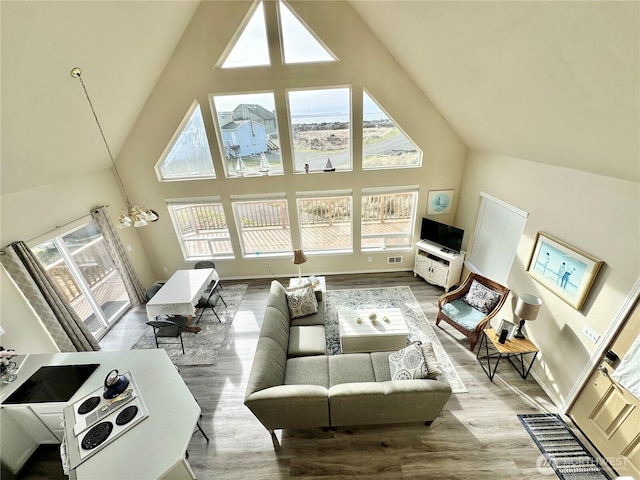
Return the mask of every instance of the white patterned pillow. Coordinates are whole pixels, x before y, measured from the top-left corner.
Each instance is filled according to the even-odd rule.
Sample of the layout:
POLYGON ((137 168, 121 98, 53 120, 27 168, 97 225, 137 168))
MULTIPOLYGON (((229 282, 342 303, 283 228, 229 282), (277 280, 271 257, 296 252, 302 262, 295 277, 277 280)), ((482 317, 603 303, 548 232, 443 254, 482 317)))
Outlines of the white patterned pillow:
POLYGON ((427 372, 426 378, 431 379, 435 379, 443 373, 440 367, 431 342, 427 342, 426 344, 421 345, 421 349, 426 363, 427 372))
POLYGON ((306 285, 288 288, 286 289, 287 301, 291 318, 297 318, 317 313, 318 307, 316 296, 312 285, 306 283, 306 285))
POLYGON ((426 362, 419 343, 414 343, 406 347, 389 355, 389 363, 392 380, 422 379, 427 377, 428 374, 426 362))
POLYGON ((493 310, 500 300, 500 294, 486 287, 475 280, 473 280, 469 290, 463 299, 469 305, 486 314, 489 314, 493 310))

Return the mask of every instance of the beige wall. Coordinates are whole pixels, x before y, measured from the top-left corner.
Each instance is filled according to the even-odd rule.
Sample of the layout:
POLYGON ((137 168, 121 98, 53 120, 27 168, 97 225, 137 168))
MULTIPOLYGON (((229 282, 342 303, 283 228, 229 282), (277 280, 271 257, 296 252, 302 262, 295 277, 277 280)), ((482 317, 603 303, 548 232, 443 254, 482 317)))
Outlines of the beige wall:
MULTIPOLYGON (((363 187, 398 185, 418 185, 420 193, 418 215, 424 214, 428 189, 459 189, 467 148, 440 115, 345 2, 304 2, 293 4, 303 18, 340 60, 336 63, 221 70, 213 69, 246 12, 248 3, 239 2, 203 2, 153 91, 118 158, 126 185, 137 184, 136 198, 160 212, 161 221, 140 234, 156 277, 165 278, 176 269, 192 267, 183 259, 165 204, 165 199, 218 196, 222 198, 238 259, 216 261, 216 267, 223 277, 234 278, 286 276, 297 272, 289 253, 280 258, 239 259, 239 245, 234 227, 230 199, 231 194, 287 193, 290 212, 295 212, 295 195, 299 190, 352 189, 354 193, 354 217, 358 218, 359 191, 363 187), (424 152, 423 166, 419 168, 362 172, 358 155, 354 156, 354 172, 293 174, 291 151, 283 147, 284 176, 225 179, 207 94, 234 93, 271 90, 275 92, 281 140, 285 146, 289 136, 284 101, 287 87, 318 87, 350 84, 353 89, 353 111, 361 109, 362 88, 366 88, 424 152), (218 179, 181 182, 158 182, 153 168, 195 99, 200 102, 218 179)), ((357 254, 359 227, 356 220, 354 227, 356 252, 352 255, 310 256, 302 270, 317 273, 331 273, 386 270, 389 253, 357 254)), ((413 265, 413 254, 411 250, 401 253, 405 261, 394 269, 409 270, 413 265)), ((359 128, 353 128, 353 146, 361 144, 359 128)), ((299 246, 298 232, 293 228, 293 245, 299 246)), ((453 214, 440 216, 442 221, 453 221, 453 214)))
MULTIPOLYGON (((485 192, 529 213, 527 222, 508 281, 513 294, 532 293, 539 296, 544 302, 536 322, 527 322, 527 330, 541 352, 532 373, 558 405, 563 402, 597 346, 581 331, 586 324, 601 335, 605 334, 640 274, 640 184, 490 153, 470 151, 467 159, 456 220, 458 224, 468 232, 465 241, 470 242, 475 224, 480 192, 485 192), (605 261, 582 311, 577 311, 530 277, 526 272, 537 231, 545 231, 605 261)), ((508 302, 495 324, 502 318, 517 321, 513 315, 514 301, 508 302)))
MULTIPOLYGON (((116 221, 119 210, 124 203, 111 170, 104 170, 35 189, 2 196, 1 207, 2 228, 0 234, 0 244, 4 246, 14 241, 23 240, 31 246, 90 221, 89 209, 101 205, 110 205, 109 211, 112 221, 116 221), (56 225, 62 225, 72 221, 69 225, 55 230, 56 225)), ((40 321, 2 267, 0 277, 0 323, 6 332, 0 339, 4 347, 13 348, 22 353, 44 353, 57 351, 56 347, 40 321)), ((136 229, 120 230, 123 243, 132 247, 130 257, 143 283, 148 286, 154 279, 136 229)))

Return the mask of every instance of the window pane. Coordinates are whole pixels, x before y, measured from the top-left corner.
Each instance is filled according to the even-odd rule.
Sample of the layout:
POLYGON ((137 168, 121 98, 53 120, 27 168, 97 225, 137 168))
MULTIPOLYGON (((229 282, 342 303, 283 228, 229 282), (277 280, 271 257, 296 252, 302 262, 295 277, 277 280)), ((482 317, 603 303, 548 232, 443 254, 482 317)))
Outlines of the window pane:
POLYGON ((285 199, 275 199, 271 200, 255 200, 233 201, 234 211, 239 232, 240 240, 244 255, 255 255, 281 253, 291 254, 292 250, 292 244, 287 203, 285 199))
POLYGON ((206 203, 180 204, 169 204, 168 206, 178 238, 181 244, 185 260, 191 260, 207 258, 228 258, 234 255, 229 235, 228 227, 221 202, 208 202, 206 203))
POLYGON ((351 196, 333 196, 320 198, 299 198, 297 202, 301 234, 302 250, 307 251, 352 250, 351 200, 351 196))
POLYGON ((279 6, 283 44, 284 61, 286 64, 319 62, 328 61, 335 61, 334 57, 318 40, 315 36, 296 16, 284 2, 280 1, 279 6))
POLYGON ((351 170, 351 131, 350 88, 338 88, 336 89, 308 90, 288 91, 290 121, 291 125, 294 156, 294 171, 303 173, 307 163, 310 172, 326 170, 329 161, 331 166, 337 170, 351 170))
POLYGON ((406 248, 411 246, 415 217, 417 192, 410 192, 394 193, 390 192, 362 194, 361 250, 406 248))
POLYGON ((256 93, 235 95, 213 96, 212 103, 217 122, 223 150, 222 155, 225 160, 225 169, 227 177, 258 175, 283 175, 283 171, 275 110, 275 102, 273 93, 256 93))
POLYGON ((207 136, 200 107, 197 103, 187 123, 177 137, 173 144, 160 160, 157 167, 160 179, 167 180, 201 178, 215 178, 215 174, 207 136))
POLYGON ((46 242, 32 249, 52 280, 90 331, 96 338, 131 305, 120 275, 116 269, 99 228, 95 222, 92 222, 68 234, 46 242))
POLYGON ((232 68, 254 66, 263 66, 270 65, 266 28, 263 5, 261 1, 251 17, 230 53, 222 65, 222 68, 232 68))
POLYGON ((366 92, 363 92, 363 169, 395 168, 404 167, 416 167, 421 165, 422 153, 416 146, 400 129, 397 125, 366 92))

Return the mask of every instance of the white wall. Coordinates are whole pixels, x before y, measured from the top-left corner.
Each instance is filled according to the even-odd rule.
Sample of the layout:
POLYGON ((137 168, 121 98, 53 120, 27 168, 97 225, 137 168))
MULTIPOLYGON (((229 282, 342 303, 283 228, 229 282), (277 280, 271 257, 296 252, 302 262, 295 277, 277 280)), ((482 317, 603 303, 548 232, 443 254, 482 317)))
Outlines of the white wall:
MULTIPOLYGON (((532 293, 540 297, 544 302, 537 320, 526 324, 526 329, 541 351, 532 372, 558 406, 563 402, 597 346, 581 331, 586 324, 601 335, 605 333, 640 275, 640 184, 485 152, 470 151, 467 160, 456 219, 458 224, 468 232, 465 242, 471 239, 478 209, 481 190, 529 213, 527 222, 507 284, 513 295, 532 293), (577 311, 530 277, 526 270, 538 231, 544 231, 605 261, 582 311, 577 311)), ((502 318, 517 321, 512 312, 515 304, 509 300, 495 324, 502 318)))

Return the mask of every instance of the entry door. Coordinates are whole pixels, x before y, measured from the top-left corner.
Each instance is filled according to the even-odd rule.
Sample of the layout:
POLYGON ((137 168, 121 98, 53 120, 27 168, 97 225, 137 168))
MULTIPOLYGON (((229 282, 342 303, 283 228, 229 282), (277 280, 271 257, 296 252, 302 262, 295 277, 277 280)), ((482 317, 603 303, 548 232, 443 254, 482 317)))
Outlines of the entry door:
MULTIPOLYGON (((640 480, 640 400, 633 395, 609 376, 613 369, 603 362, 591 376, 568 413, 615 470, 621 475, 628 475, 640 480)), ((635 339, 640 333, 640 301, 635 307, 610 348, 622 359, 635 339)))

